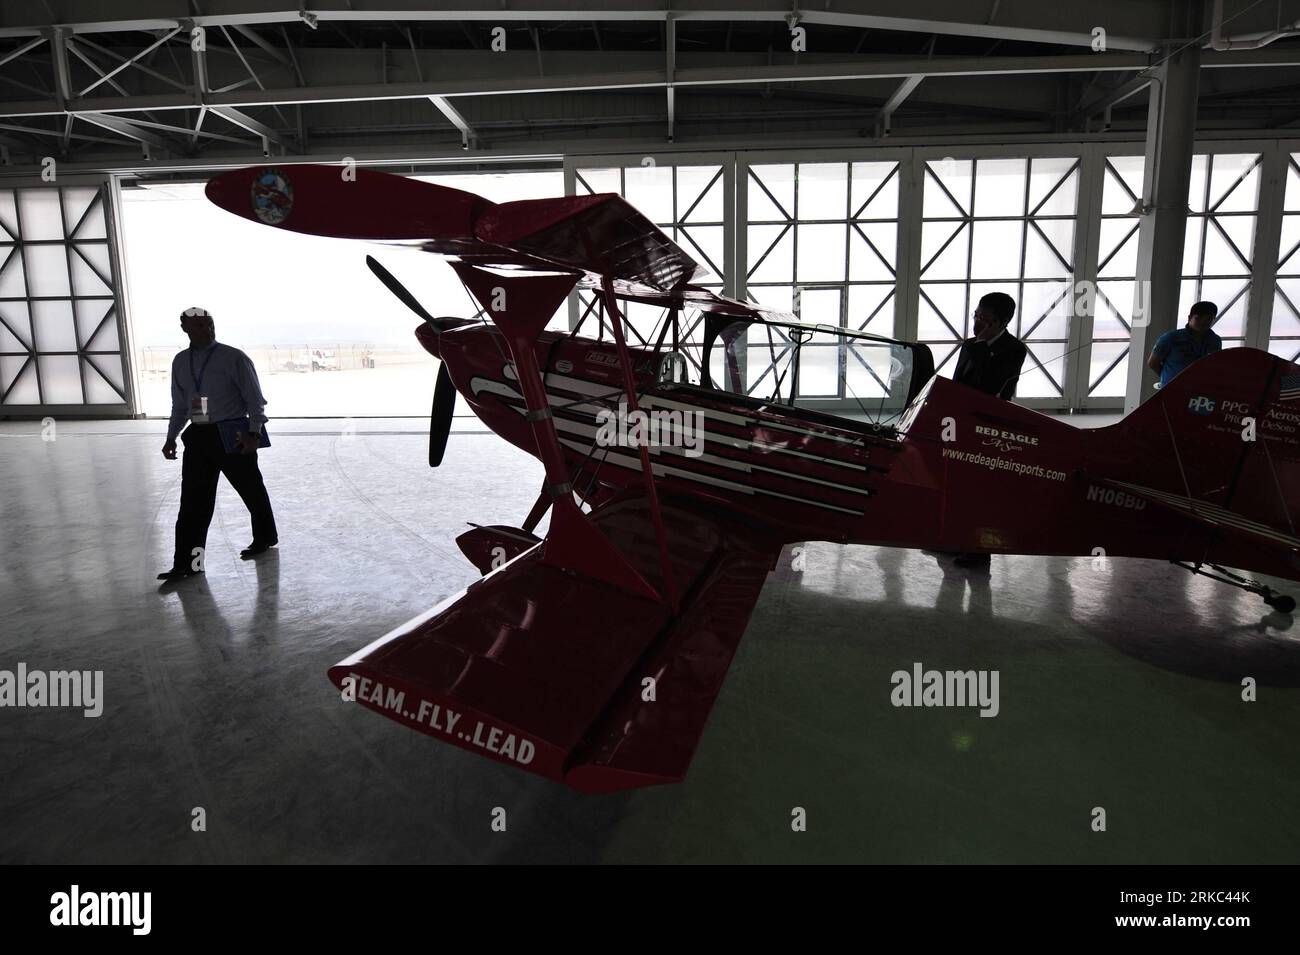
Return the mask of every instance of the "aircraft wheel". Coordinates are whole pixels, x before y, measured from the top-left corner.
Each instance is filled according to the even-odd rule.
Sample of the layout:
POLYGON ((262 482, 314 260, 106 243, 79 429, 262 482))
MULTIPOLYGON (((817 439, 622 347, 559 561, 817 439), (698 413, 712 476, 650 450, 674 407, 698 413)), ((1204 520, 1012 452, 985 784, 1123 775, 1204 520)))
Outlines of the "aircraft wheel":
POLYGON ((1278 594, 1265 598, 1266 604, 1283 613, 1290 613, 1295 609, 1296 603, 1295 599, 1288 595, 1282 594, 1278 594))

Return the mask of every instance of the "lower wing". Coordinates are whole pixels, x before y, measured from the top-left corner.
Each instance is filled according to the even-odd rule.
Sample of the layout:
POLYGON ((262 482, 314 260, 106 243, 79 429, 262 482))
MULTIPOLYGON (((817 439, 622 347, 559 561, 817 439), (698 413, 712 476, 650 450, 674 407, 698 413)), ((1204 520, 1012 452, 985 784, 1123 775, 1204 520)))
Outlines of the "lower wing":
MULTIPOLYGON (((680 781, 686 772, 763 583, 781 546, 777 541, 688 506, 666 502, 663 509, 682 608, 675 619, 667 607, 542 562, 543 541, 442 604, 398 628, 330 669, 331 680, 363 705, 434 738, 565 783, 583 792, 598 793, 680 781)), ((605 535, 652 581, 659 572, 655 538, 643 499, 614 501, 589 515, 605 535)))

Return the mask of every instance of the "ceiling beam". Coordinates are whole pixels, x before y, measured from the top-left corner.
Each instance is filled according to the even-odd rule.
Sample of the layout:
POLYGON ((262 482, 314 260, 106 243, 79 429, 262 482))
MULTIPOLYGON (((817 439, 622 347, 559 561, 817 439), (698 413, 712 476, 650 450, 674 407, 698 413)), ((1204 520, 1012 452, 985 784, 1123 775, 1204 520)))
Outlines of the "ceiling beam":
POLYGON ((134 56, 128 59, 122 59, 118 66, 106 73, 96 70, 102 74, 93 82, 78 93, 78 97, 83 97, 102 83, 110 82, 114 76, 132 66, 154 50, 167 42, 181 30, 179 26, 157 39, 134 56))
POLYGON ((286 151, 296 151, 291 142, 284 137, 274 129, 233 107, 208 105, 211 112, 261 138, 264 142, 264 152, 269 154, 269 144, 274 143, 286 151))
POLYGON ((667 142, 674 142, 675 132, 675 109, 676 101, 674 83, 676 60, 676 33, 675 20, 670 16, 665 23, 665 52, 666 56, 665 75, 667 122, 667 142))
POLYGON ((1145 71, 1122 83, 1117 87, 1085 104, 1070 114, 1069 120, 1071 126, 1108 109, 1124 101, 1148 88, 1152 81, 1151 75, 1145 71))
POLYGON ((51 45, 51 64, 53 72, 55 97, 63 107, 72 100, 73 95, 68 56, 67 35, 63 28, 55 26, 48 29, 47 38, 51 45))
POLYGON ((438 110, 460 131, 462 138, 462 147, 468 149, 479 142, 479 138, 473 128, 459 111, 451 103, 446 96, 433 95, 428 98, 438 110))
MULTIPOLYGON (((129 65, 177 89, 186 89, 186 85, 140 62, 130 62, 129 65)), ((112 50, 106 48, 88 39, 83 35, 77 37, 77 42, 105 56, 125 62, 125 58, 112 50)))
POLYGON ((252 28, 245 25, 235 25, 234 29, 248 39, 283 66, 288 67, 292 66, 288 57, 276 48, 252 28))
MULTIPOLYGON (((670 83, 678 87, 717 87, 785 83, 806 83, 937 76, 1023 75, 1099 71, 1131 71, 1146 68, 1150 58, 1140 54, 1110 53, 1106 54, 995 58, 915 58, 842 62, 806 62, 795 64, 676 69, 670 83)), ((587 73, 539 77, 535 75, 495 76, 489 78, 443 79, 412 83, 385 83, 209 92, 203 102, 240 108, 277 105, 411 99, 435 96, 492 96, 536 93, 665 88, 670 82, 666 68, 619 73, 587 73)), ((66 111, 104 112, 183 108, 195 105, 193 96, 163 94, 105 97, 81 101, 66 110, 54 101, 0 101, 0 116, 58 115, 66 111)))
MULTIPOLYGON (((260 106, 299 105, 416 98, 664 88, 744 86, 771 83, 808 83, 914 77, 1019 75, 1081 72, 1144 71, 1151 65, 1149 56, 1130 52, 1021 57, 898 58, 844 62, 805 61, 797 64, 674 69, 670 77, 667 68, 624 73, 584 73, 548 77, 526 76, 433 80, 415 83, 369 84, 253 90, 230 87, 223 91, 204 93, 203 54, 195 54, 198 93, 108 96, 60 102, 58 98, 0 101, 0 116, 17 117, 188 108, 204 103, 243 109, 260 106)), ((1275 45, 1258 50, 1221 53, 1207 51, 1202 54, 1203 68, 1296 66, 1300 61, 1300 51, 1275 45)), ((56 83, 69 87, 63 28, 50 28, 44 38, 51 41, 56 83)), ((1108 96, 1127 99, 1144 80, 1136 78, 1132 87, 1122 87, 1108 96)), ((1095 112, 1108 105, 1100 98, 1082 109, 1095 112)), ((84 38, 82 42, 101 49, 84 38)))
POLYGON ((891 127, 892 115, 897 109, 916 89, 924 79, 924 75, 913 75, 904 79, 879 109, 871 125, 871 130, 876 137, 888 135, 891 127))
POLYGON ((77 118, 143 144, 173 152, 177 151, 175 145, 165 138, 123 117, 90 112, 92 113, 78 113, 77 118))
MULTIPOLYGON (((708 132, 687 144, 664 144, 662 131, 594 141, 589 135, 527 140, 486 153, 465 153, 459 142, 399 144, 390 140, 377 143, 347 143, 346 154, 354 157, 360 165, 410 171, 413 167, 440 164, 456 167, 469 162, 508 169, 511 165, 542 163, 558 165, 566 155, 582 157, 616 152, 633 157, 717 150, 735 150, 735 135, 708 132)), ((198 156, 179 156, 145 161, 120 155, 60 163, 60 174, 99 173, 155 175, 173 171, 189 175, 211 175, 214 171, 244 167, 251 163, 249 151, 198 156)), ((963 145, 1005 146, 1008 142, 1069 145, 1078 143, 1078 132, 1052 133, 1035 131, 1009 138, 1007 133, 980 133, 981 122, 961 131, 963 145)), ((855 129, 847 127, 832 131, 816 129, 799 133, 801 147, 860 150, 862 142, 855 129)), ((747 134, 746 145, 758 149, 788 149, 791 132, 780 130, 747 134)), ((1198 135, 1198 142, 1237 142, 1266 135, 1268 130, 1207 130, 1198 135)), ((953 130, 897 137, 897 146, 952 146, 953 130)), ((289 162, 338 163, 342 146, 293 157, 289 162)), ((1092 137, 1094 141, 1140 144, 1143 136, 1139 130, 1092 137)), ((31 176, 38 166, 0 168, 0 182, 5 175, 31 176)))
POLYGON ((0 57, 0 66, 1 66, 21 56, 32 49, 46 42, 46 37, 39 36, 0 57))
MULTIPOLYGON (((717 22, 782 22, 791 12, 790 0, 751 1, 738 8, 721 7, 684 11, 649 5, 617 7, 610 2, 591 7, 532 9, 522 4, 515 10, 487 4, 474 8, 431 10, 311 10, 316 21, 333 23, 444 22, 660 22, 670 19, 717 22)), ((891 16, 868 13, 799 10, 800 22, 848 28, 997 39, 1091 48, 1094 41, 1091 31, 1052 29, 949 20, 891 16)), ((279 10, 193 17, 194 23, 207 27, 225 27, 299 23, 302 19, 300 9, 287 6, 279 10)), ((173 28, 177 21, 159 18, 144 18, 65 24, 65 28, 75 33, 119 32, 173 28)), ((1113 50, 1147 51, 1157 46, 1158 38, 1107 33, 1107 47, 1113 50)), ((40 26, 0 27, 0 37, 40 35, 40 26)))

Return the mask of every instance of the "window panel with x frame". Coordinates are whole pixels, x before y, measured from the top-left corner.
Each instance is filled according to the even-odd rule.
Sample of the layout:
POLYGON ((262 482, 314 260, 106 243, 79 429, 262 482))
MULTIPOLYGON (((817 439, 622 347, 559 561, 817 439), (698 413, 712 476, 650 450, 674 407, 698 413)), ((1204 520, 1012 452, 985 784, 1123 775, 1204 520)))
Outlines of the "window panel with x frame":
POLYGON ((1288 155, 1277 272, 1268 348, 1270 352, 1291 362, 1300 362, 1300 152, 1288 155))
POLYGON ((1017 157, 1013 158, 940 159, 923 162, 924 178, 917 339, 933 346, 938 373, 952 376, 961 342, 972 334, 971 316, 982 295, 997 291, 1011 295, 1018 305, 1010 330, 1026 344, 1028 353, 1016 393, 1020 398, 1062 398, 1070 316, 1073 306, 1075 221, 1080 162, 1076 157, 1017 157))
POLYGON ((0 406, 36 409, 43 407, 130 407, 119 329, 115 276, 107 225, 105 187, 68 185, 0 190, 0 406))
MULTIPOLYGON (((725 167, 720 163, 689 165, 664 164, 617 166, 578 166, 574 171, 575 194, 616 193, 624 197, 694 259, 713 274, 710 278, 695 284, 721 294, 725 281, 725 167)), ((668 317, 667 309, 640 303, 625 302, 621 306, 627 320, 628 344, 635 346, 654 345, 668 317)), ((689 380, 699 382, 702 327, 702 313, 687 308, 678 320, 678 350, 687 357, 689 380)), ((598 336, 602 331, 603 302, 598 294, 585 290, 578 293, 578 319, 584 335, 598 336)))
MULTIPOLYGON (((746 196, 745 249, 745 295, 750 301, 793 314, 802 321, 891 336, 895 326, 900 167, 896 160, 871 161, 754 163, 744 166, 746 196)), ((844 401, 878 396, 871 361, 845 337, 821 332, 801 347, 797 399, 844 401)), ((779 327, 753 327, 744 359, 752 394, 774 387, 793 348, 787 332, 779 327)))

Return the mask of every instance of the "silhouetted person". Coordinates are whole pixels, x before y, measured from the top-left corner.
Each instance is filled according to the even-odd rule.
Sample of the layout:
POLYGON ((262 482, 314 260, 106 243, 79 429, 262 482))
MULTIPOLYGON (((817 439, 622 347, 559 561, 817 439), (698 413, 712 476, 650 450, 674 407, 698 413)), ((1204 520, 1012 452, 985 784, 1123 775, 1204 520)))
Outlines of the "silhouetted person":
POLYGON ((1176 375, 1197 360, 1222 349, 1222 339, 1211 329, 1217 317, 1218 307, 1214 302, 1202 301, 1194 304, 1189 311, 1187 325, 1183 328, 1164 333, 1157 340, 1148 359, 1148 367, 1160 375, 1160 387, 1164 387, 1176 375))
POLYGON ((181 498, 172 568, 158 576, 162 580, 178 580, 202 572, 207 532, 214 512, 218 479, 223 473, 251 512, 253 541, 239 556, 247 560, 279 542, 270 501, 257 462, 257 450, 262 437, 265 404, 252 361, 239 349, 216 342, 214 320, 206 310, 192 307, 181 314, 181 327, 190 338, 190 347, 175 356, 172 367, 172 408, 163 456, 171 461, 176 458, 176 438, 179 433, 184 446, 181 498), (240 429, 230 451, 224 446, 218 422, 233 422, 248 418, 247 429, 240 429), (187 419, 190 425, 180 434, 187 419))
POLYGON ((1027 352, 1026 346, 1006 329, 1015 313, 1016 307, 1014 300, 1005 293, 996 292, 983 295, 974 313, 973 337, 963 342, 954 374, 955 381, 1006 400, 1014 397, 1016 386, 1027 352))
MULTIPOLYGON (((1006 329, 1017 309, 1014 300, 1006 293, 994 292, 982 296, 973 315, 975 336, 963 342, 954 375, 955 381, 1005 400, 1014 398, 1017 383, 1027 352, 1026 346, 1006 329)), ((991 560, 988 553, 961 553, 954 558, 954 563, 961 567, 987 568, 991 560)))

